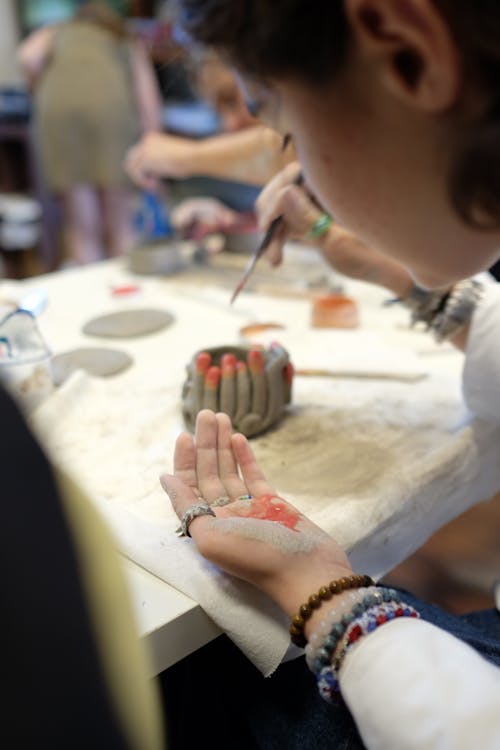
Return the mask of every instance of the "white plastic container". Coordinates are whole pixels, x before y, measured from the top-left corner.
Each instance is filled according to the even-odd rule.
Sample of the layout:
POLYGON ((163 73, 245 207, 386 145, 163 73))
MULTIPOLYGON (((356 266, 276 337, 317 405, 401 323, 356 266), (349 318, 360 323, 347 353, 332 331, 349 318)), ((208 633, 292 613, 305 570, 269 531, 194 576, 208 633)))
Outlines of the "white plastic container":
POLYGON ((30 412, 52 393, 54 386, 51 363, 52 357, 50 352, 35 358, 22 361, 14 360, 0 360, 0 378, 5 386, 25 412, 30 412))

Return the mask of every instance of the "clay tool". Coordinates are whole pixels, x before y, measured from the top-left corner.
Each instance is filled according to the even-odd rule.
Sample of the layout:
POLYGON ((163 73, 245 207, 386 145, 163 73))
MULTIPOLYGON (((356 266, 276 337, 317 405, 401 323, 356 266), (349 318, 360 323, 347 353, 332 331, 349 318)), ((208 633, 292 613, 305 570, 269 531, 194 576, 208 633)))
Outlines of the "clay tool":
MULTIPOLYGON (((230 300, 230 304, 233 304, 239 294, 242 290, 255 267, 257 262, 265 252, 276 235, 283 221, 283 215, 279 215, 270 224, 262 240, 254 254, 247 265, 241 278, 234 291, 230 300)), ((299 174, 293 183, 300 186, 304 180, 302 173, 299 174)))
POLYGON ((345 379, 359 379, 382 380, 395 380, 407 382, 417 382, 427 377, 426 373, 409 372, 407 373, 373 372, 358 370, 337 371, 319 368, 310 368, 300 369, 295 370, 295 376, 314 377, 321 377, 345 379))

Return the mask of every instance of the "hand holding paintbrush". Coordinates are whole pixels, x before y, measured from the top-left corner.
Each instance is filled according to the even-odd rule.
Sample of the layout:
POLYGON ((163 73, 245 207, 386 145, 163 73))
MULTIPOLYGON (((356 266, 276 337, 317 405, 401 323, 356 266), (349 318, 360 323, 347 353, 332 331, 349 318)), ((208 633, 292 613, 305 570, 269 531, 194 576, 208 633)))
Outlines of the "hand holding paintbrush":
MULTIPOLYGON (((242 290, 256 265, 257 261, 261 258, 275 237, 283 221, 283 216, 281 215, 273 220, 266 231, 260 244, 247 265, 243 274, 231 297, 230 304, 232 304, 242 290)), ((299 186, 305 182, 301 171, 293 183, 299 186)))

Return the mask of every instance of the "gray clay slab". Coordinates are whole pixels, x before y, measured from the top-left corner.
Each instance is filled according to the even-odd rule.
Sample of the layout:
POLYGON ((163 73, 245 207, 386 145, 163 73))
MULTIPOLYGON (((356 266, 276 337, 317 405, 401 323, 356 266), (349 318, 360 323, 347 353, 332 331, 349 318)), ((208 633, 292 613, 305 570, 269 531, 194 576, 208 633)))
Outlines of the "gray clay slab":
POLYGON ((94 376, 107 377, 120 373, 129 367, 133 362, 132 356, 120 350, 104 348, 78 348, 55 355, 52 359, 52 372, 55 385, 61 385, 75 370, 82 369, 94 376))
POLYGON ((167 311, 156 309, 131 309, 112 313, 94 318, 85 324, 83 331, 86 335, 110 338, 129 338, 142 336, 156 332, 170 325, 174 319, 173 315, 167 311))

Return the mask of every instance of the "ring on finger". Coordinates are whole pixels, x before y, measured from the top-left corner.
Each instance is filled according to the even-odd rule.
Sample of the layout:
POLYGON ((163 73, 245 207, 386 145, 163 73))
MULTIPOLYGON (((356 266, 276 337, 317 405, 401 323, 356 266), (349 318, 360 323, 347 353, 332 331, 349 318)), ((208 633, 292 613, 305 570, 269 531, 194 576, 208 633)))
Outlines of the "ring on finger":
POLYGON ((225 495, 219 496, 216 500, 211 503, 210 502, 211 507, 222 507, 232 502, 232 500, 229 496, 225 495))
POLYGON ((312 239, 316 239, 324 235, 328 230, 333 222, 332 217, 326 213, 322 213, 316 220, 312 225, 307 234, 307 238, 312 239))
POLYGON ((192 537, 188 529, 194 518, 204 515, 209 515, 215 517, 215 513, 209 504, 205 502, 194 504, 187 509, 182 517, 180 526, 176 530, 176 535, 180 537, 186 536, 187 537, 192 537))

